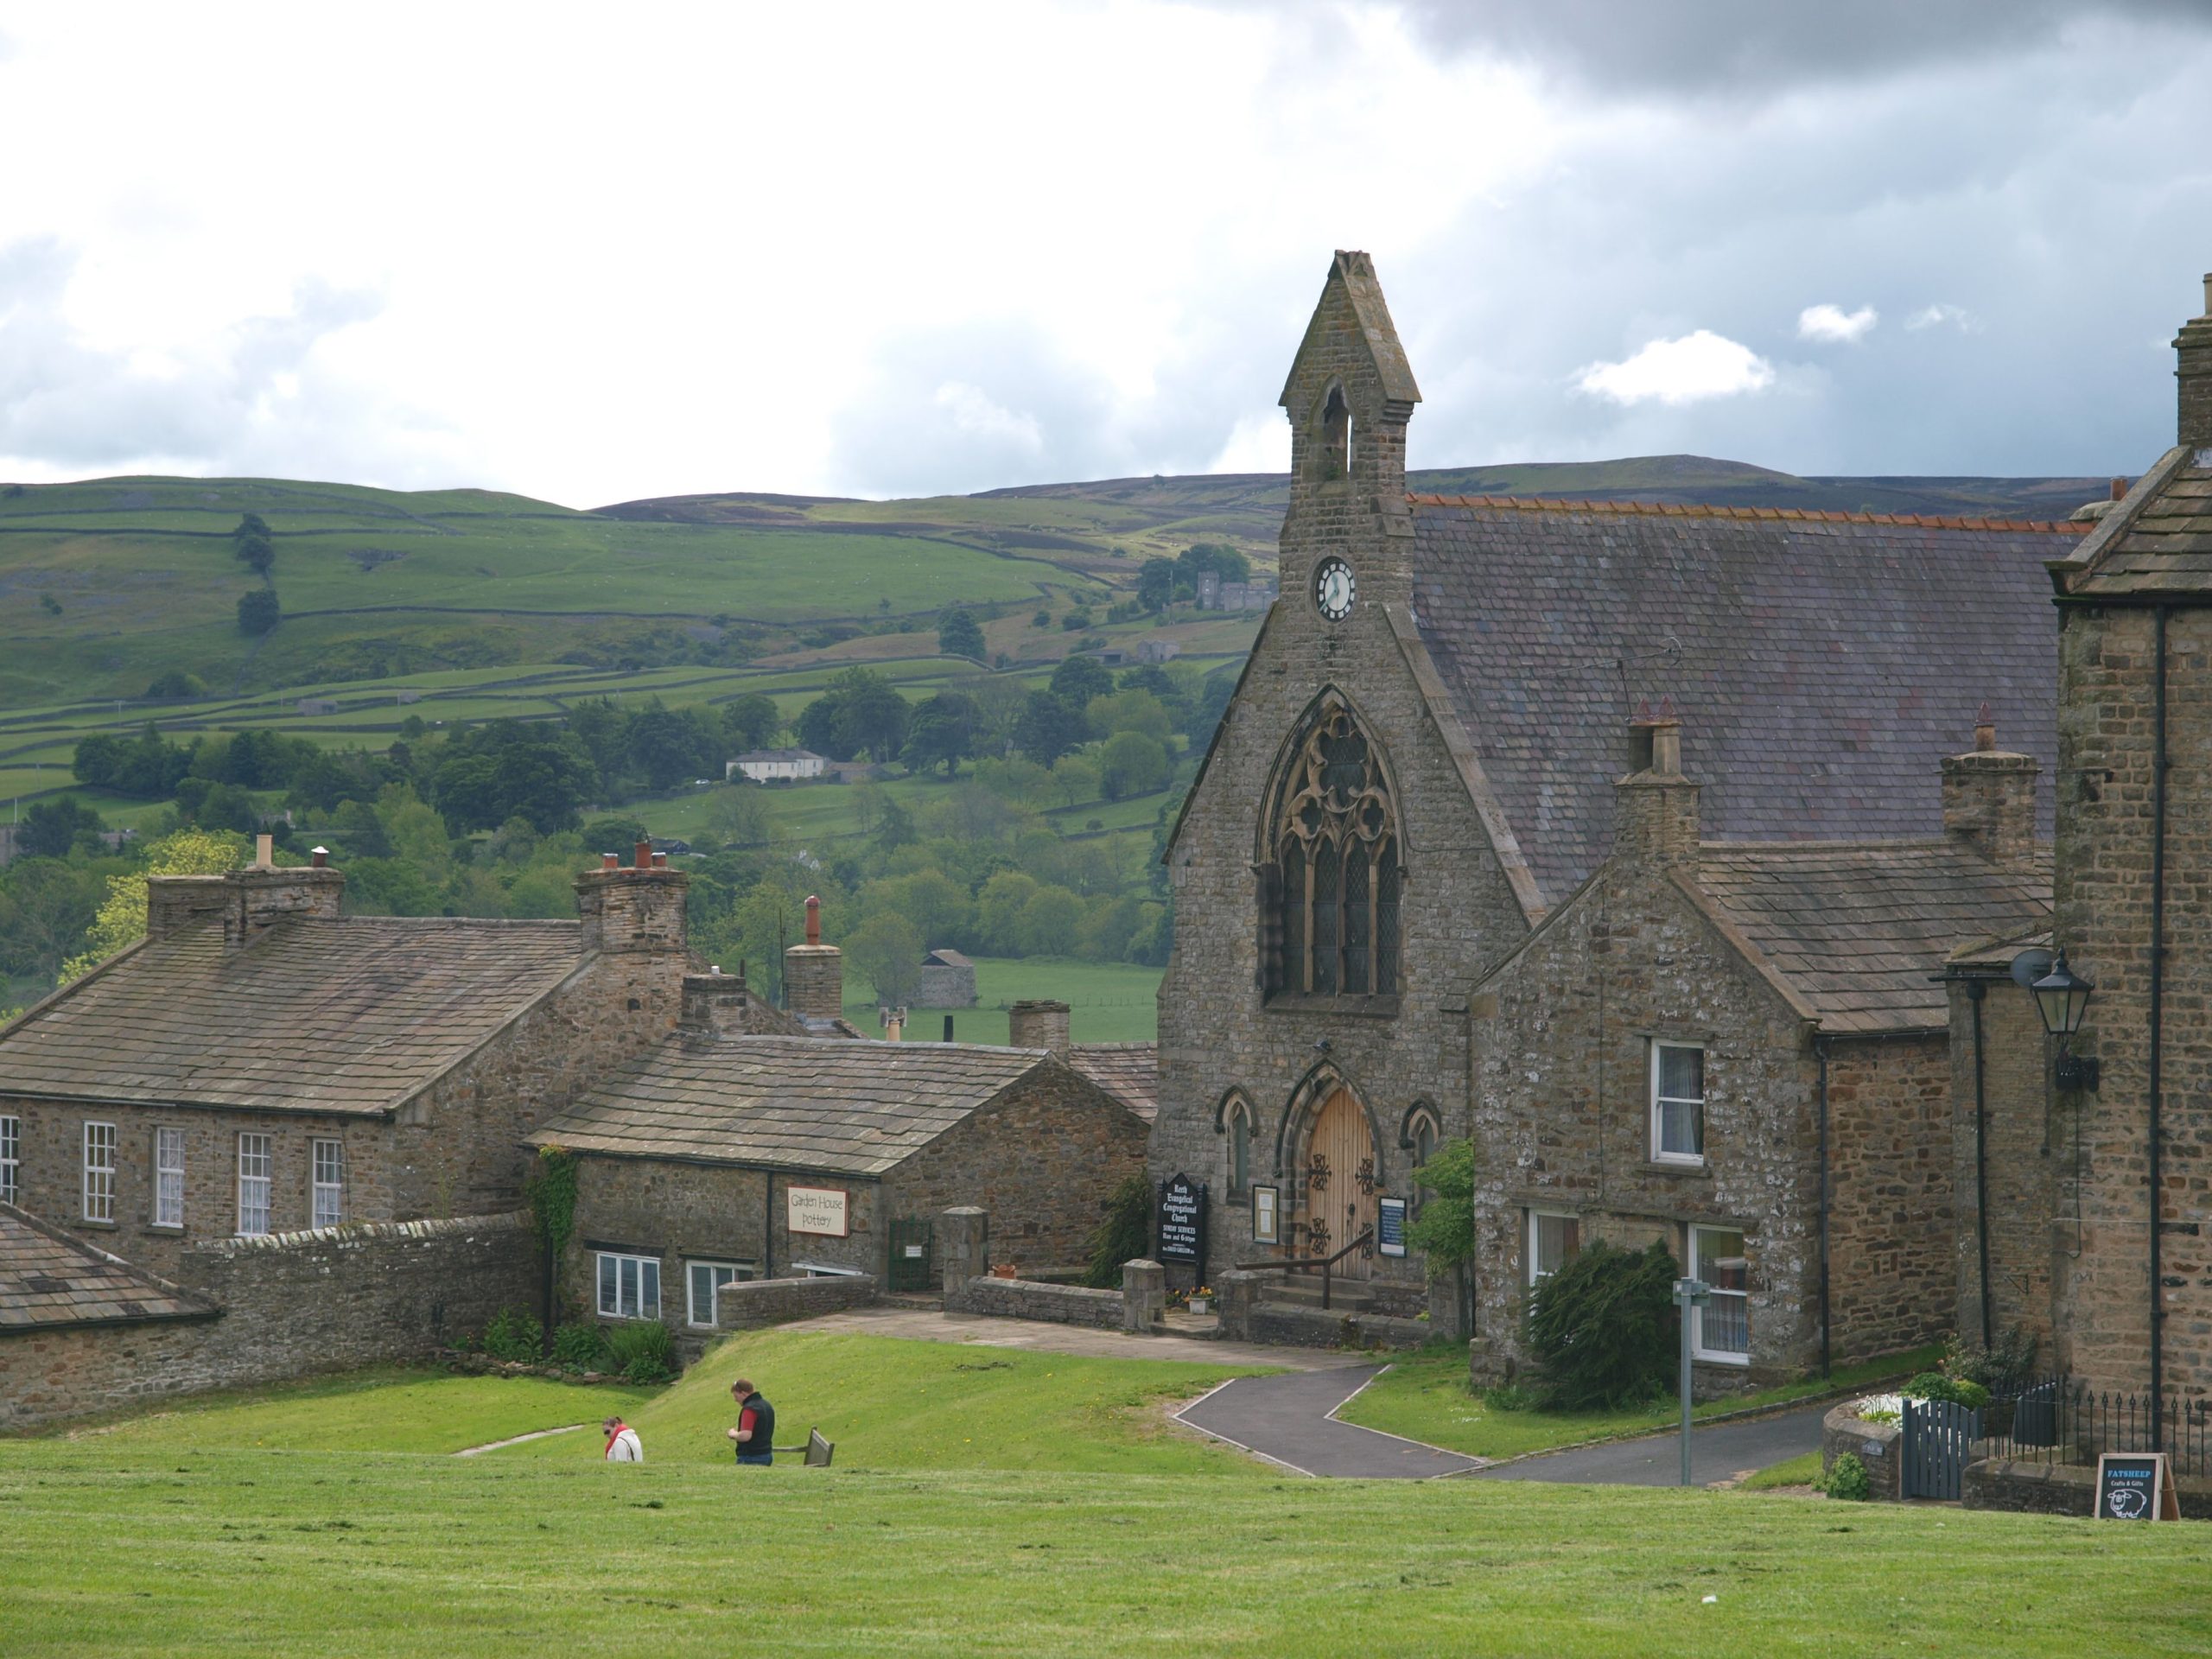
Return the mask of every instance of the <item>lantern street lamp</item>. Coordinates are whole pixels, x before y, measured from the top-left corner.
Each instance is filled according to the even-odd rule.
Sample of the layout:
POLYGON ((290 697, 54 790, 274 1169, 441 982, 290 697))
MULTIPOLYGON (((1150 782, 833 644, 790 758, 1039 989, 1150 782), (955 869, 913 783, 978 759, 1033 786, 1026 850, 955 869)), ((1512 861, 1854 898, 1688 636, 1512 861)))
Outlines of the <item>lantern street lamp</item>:
POLYGON ((2047 1033, 2060 1039, 2060 1047, 2055 1067, 2056 1082, 2061 1090, 2097 1091, 2101 1069, 2095 1057, 2076 1057, 2070 1052, 2070 1041, 2078 1032, 2095 987, 2069 970, 2062 949, 2047 975, 2034 981, 2029 988, 2047 1033))

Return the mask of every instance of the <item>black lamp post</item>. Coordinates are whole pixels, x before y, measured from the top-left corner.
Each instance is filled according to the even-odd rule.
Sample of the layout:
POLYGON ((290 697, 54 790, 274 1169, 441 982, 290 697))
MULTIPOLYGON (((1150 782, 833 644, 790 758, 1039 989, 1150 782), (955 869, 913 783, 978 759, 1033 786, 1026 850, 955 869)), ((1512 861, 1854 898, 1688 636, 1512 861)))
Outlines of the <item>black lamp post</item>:
POLYGON ((2100 1065, 2094 1057, 2076 1057, 2070 1052, 2070 1040, 2078 1032, 2095 987, 2070 970, 2061 949, 2049 973, 2029 986, 2047 1033, 2061 1040, 2055 1069, 2056 1084, 2062 1090, 2094 1092, 2099 1089, 2100 1065))

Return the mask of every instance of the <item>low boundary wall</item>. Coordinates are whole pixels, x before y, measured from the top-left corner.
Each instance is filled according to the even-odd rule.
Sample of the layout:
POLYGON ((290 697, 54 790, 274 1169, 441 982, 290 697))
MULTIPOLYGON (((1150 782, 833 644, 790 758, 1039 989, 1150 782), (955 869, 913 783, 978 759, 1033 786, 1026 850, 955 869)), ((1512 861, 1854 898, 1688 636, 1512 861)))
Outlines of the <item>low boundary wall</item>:
POLYGON ((743 1331, 766 1328, 870 1305, 879 1300, 879 1281, 871 1275, 822 1275, 807 1277, 735 1281, 719 1287, 715 1300, 716 1328, 724 1331, 743 1331))
POLYGON ((1050 1322, 1116 1331, 1124 1329, 1126 1299, 1122 1291, 1074 1287, 1017 1279, 986 1277, 970 1278, 945 1290, 944 1306, 947 1312, 1050 1322))

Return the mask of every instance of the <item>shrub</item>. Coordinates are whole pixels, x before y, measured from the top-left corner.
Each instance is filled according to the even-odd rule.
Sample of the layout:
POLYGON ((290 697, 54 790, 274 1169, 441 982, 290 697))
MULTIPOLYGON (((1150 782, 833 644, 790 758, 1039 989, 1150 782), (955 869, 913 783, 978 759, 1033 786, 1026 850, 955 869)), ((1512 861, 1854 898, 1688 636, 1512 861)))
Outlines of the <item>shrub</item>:
POLYGON ((1990 1390, 1978 1382, 1936 1372, 1924 1372, 1915 1376, 1899 1389, 1903 1396, 1916 1400, 1955 1403, 1976 1411, 1987 1405, 1991 1397, 1990 1390))
POLYGON ((575 1321, 559 1325, 555 1333, 551 1347, 551 1357, 557 1363, 585 1370, 601 1370, 607 1358, 606 1344, 601 1329, 596 1324, 575 1321))
POLYGON ((1953 1378, 1978 1383, 1995 1394, 2016 1393, 2032 1376, 2038 1347, 2037 1337, 2018 1324, 1987 1348, 1969 1348, 1955 1333, 1948 1341, 1942 1370, 1953 1378))
POLYGON ((604 1341, 608 1365, 633 1384, 666 1382, 675 1375, 673 1336, 665 1324, 658 1321, 635 1321, 611 1326, 605 1332, 604 1341))
POLYGON ((1529 1341, 1542 1366, 1540 1392, 1547 1410, 1611 1408, 1649 1399, 1663 1389, 1675 1368, 1679 1341, 1671 1296, 1676 1266, 1663 1243, 1632 1252, 1599 1241, 1539 1283, 1529 1297, 1529 1341))
POLYGON ((1532 1390, 1516 1382, 1487 1389, 1481 1393, 1484 1403, 1491 1408, 1503 1412, 1520 1412, 1532 1410, 1539 1404, 1538 1395, 1532 1390))
POLYGON ((1853 1502, 1866 1501, 1871 1497, 1871 1484, 1866 1466, 1854 1453, 1845 1452, 1838 1456, 1826 1479, 1824 1489, 1830 1498, 1853 1502))
POLYGON ((519 1308, 509 1307, 502 1309, 487 1325, 483 1338, 483 1351, 495 1360, 528 1363, 538 1359, 541 1351, 542 1328, 538 1320, 519 1308))
POLYGON ((1150 1182, 1144 1174, 1131 1174, 1124 1179, 1107 1201, 1105 1217, 1090 1237, 1090 1262, 1083 1283, 1096 1288, 1118 1288, 1122 1281, 1122 1266, 1128 1261, 1144 1257, 1150 1248, 1153 1196, 1150 1182))

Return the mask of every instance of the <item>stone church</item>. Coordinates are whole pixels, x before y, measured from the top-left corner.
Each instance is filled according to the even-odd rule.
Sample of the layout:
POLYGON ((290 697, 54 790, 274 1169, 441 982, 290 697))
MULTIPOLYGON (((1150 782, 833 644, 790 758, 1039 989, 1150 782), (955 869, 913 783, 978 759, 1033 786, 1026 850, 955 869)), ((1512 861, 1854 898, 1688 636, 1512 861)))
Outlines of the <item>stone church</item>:
MULTIPOLYGON (((1338 1306, 1510 1338, 1520 1291, 1583 1235, 1663 1239, 1748 1300, 1749 1338, 1715 1327, 1716 1354, 1780 1370, 1817 1359, 1815 1233, 1841 1192, 1815 1122, 1825 1042, 1870 1054, 1905 1033, 1935 1055, 1897 1085, 1939 1094, 1914 1110, 1936 1139, 1898 1154, 1916 1168, 1907 1228, 1936 1253, 1910 1270, 1916 1286, 1947 1280, 1951 1215, 1943 995, 1932 982, 1956 947, 2047 916, 2050 803, 2032 785, 2054 764, 2052 626, 2042 568, 2072 551, 2082 527, 1961 518, 1409 494, 1405 435, 1420 395, 1368 256, 1338 253, 1280 398, 1293 430, 1292 497, 1281 536, 1280 588, 1166 853, 1177 906, 1176 950, 1162 986, 1152 1176, 1205 1184, 1211 1208, 1203 1279, 1245 1263, 1335 1257, 1338 1306), (1432 1285, 1420 1255, 1393 1252, 1395 1221, 1422 1201, 1411 1172, 1440 1142, 1475 1141, 1480 1245, 1471 1272, 1432 1285), (1630 888, 1674 895, 1641 918, 1582 895, 1607 868, 1643 773, 1656 838, 1630 888), (2025 741, 1989 776, 1960 795, 1944 779, 1978 721, 2025 741), (1568 909, 1573 924, 1531 954, 1531 938, 1568 909), (1915 919, 1929 895, 1960 901, 1932 924, 1915 919), (1847 982, 1872 963, 1884 983, 1866 995, 1847 982), (1591 1020, 1611 997, 1602 1065, 1591 1020), (1741 922, 1780 913, 1762 944, 1741 922), (1708 1156, 1703 1133, 1736 1137, 1708 1156), (1793 868, 1789 847, 1825 855, 1793 868)), ((1262 1296, 1311 1300, 1305 1274, 1270 1275, 1262 1296)), ((1890 1260, 1874 1237, 1866 1272, 1890 1260)))

